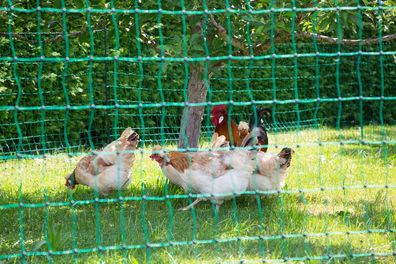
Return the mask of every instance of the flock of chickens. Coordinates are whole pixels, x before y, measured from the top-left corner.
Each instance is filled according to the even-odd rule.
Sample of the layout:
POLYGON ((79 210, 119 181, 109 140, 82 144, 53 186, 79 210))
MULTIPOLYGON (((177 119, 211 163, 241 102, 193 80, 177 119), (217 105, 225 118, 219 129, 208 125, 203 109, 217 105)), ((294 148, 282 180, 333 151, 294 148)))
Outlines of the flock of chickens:
MULTIPOLYGON (((219 105, 212 108, 211 119, 215 129, 211 143, 212 150, 203 152, 191 152, 165 151, 158 145, 154 147, 150 158, 159 164, 165 176, 174 184, 178 185, 187 193, 211 194, 205 198, 199 198, 189 205, 180 210, 188 210, 203 200, 211 200, 216 206, 216 211, 224 201, 248 190, 258 191, 273 190, 278 190, 284 187, 287 169, 290 167, 293 150, 289 148, 284 148, 278 153, 267 153, 268 138, 263 119, 265 115, 271 115, 268 109, 258 109, 251 117, 249 123, 241 122, 237 125, 229 116, 225 105, 219 105), (235 146, 240 148, 229 148, 235 146)), ((137 150, 139 135, 129 127, 121 134, 120 138, 112 142, 101 150, 81 159, 72 173, 66 177, 66 186, 73 190, 78 183, 89 186, 99 193, 105 196, 114 191, 127 187, 131 181, 131 170, 134 160, 133 150, 137 150)))

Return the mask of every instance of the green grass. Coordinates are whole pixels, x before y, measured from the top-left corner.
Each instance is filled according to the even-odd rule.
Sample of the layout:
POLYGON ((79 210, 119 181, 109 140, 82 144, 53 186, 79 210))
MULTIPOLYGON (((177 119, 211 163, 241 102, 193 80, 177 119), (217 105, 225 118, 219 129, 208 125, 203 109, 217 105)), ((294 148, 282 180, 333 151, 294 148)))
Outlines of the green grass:
MULTIPOLYGON (((78 204, 73 207, 66 205, 31 208, 26 206, 21 209, 10 205, 20 203, 20 194, 24 205, 51 202, 69 202, 72 196, 75 201, 92 201, 96 195, 87 187, 80 186, 71 193, 64 187, 64 176, 71 172, 79 158, 62 155, 50 156, 46 159, 11 160, 0 163, 0 256, 21 253, 22 245, 20 238, 20 217, 22 217, 25 251, 48 251, 46 243, 39 248, 38 244, 48 236, 54 253, 50 256, 27 256, 28 262, 36 263, 52 261, 56 263, 96 263, 101 259, 107 263, 121 263, 124 256, 128 263, 142 263, 149 261, 155 263, 191 263, 236 262, 240 260, 255 262, 261 259, 282 261, 286 258, 323 257, 323 261, 315 260, 310 262, 343 263, 393 263, 396 259, 391 253, 396 251, 396 148, 395 144, 396 126, 385 127, 383 132, 379 126, 367 126, 363 132, 364 141, 392 142, 387 144, 337 144, 338 140, 347 141, 361 139, 361 131, 355 129, 337 130, 326 128, 290 132, 269 135, 271 144, 292 146, 296 151, 288 177, 285 193, 269 195, 244 195, 224 203, 216 219, 211 202, 204 202, 198 205, 194 212, 179 212, 175 209, 188 205, 188 199, 172 199, 165 201, 125 201, 121 207, 119 202, 78 204), (72 252, 73 244, 80 250, 97 248, 99 239, 103 247, 121 246, 124 242, 128 246, 152 244, 157 245, 171 241, 178 242, 191 242, 194 238, 198 243, 191 245, 178 245, 120 250, 111 249, 100 252, 73 254, 56 254, 72 252), (361 257, 360 253, 375 254, 361 257), (200 244, 207 239, 210 243, 200 244), (122 220, 125 228, 122 233, 122 220), (256 239, 261 235, 263 239, 256 239)), ((121 194, 125 197, 164 196, 166 191, 170 194, 182 194, 178 187, 167 184, 157 164, 150 160, 147 154, 139 154, 133 168, 133 183, 121 194)), ((21 257, 2 260, 8 263, 21 263, 21 257)), ((269 151, 280 151, 272 146, 269 151)), ((118 198, 116 193, 107 198, 118 198)))

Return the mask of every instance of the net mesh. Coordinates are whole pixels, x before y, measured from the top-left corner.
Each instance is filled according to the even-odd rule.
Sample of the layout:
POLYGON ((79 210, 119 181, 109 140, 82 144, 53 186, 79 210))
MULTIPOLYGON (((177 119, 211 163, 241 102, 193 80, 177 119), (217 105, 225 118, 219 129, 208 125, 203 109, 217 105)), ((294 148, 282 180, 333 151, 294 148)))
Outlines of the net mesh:
MULTIPOLYGON (((279 3, 275 1, 132 1, 9 1, 0 1, 0 204, 1 213, 0 262, 130 262, 281 262, 285 261, 368 262, 389 263, 396 260, 395 212, 396 186, 396 117, 396 68, 395 1, 323 1, 279 3), (147 157, 155 143, 173 150, 179 141, 181 118, 187 102, 189 107, 204 106, 199 151, 207 151, 214 128, 209 117, 213 105, 227 104, 231 119, 247 122, 255 107, 267 107, 273 115, 265 121, 269 136, 269 151, 278 152, 280 147, 287 146, 297 150, 283 191, 247 191, 223 205, 218 214, 210 203, 179 213, 176 209, 208 194, 186 194, 166 180, 161 169, 147 157), (71 172, 82 155, 101 148, 116 138, 129 125, 140 134, 140 150, 135 152, 131 186, 105 198, 83 186, 72 192, 63 186, 64 176, 71 172), (205 102, 191 103, 187 95, 191 78, 197 69, 207 93, 205 102)), ((186 138, 186 128, 182 127, 181 136, 186 138)))

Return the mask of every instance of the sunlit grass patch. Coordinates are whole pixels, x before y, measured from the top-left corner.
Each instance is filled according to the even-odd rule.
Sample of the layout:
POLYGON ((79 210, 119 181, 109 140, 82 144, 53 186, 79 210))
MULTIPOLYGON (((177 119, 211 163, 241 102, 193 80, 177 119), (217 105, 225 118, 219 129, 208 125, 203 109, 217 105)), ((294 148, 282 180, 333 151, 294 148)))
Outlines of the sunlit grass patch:
MULTIPOLYGON (((108 202, 95 202, 95 193, 87 187, 79 186, 71 193, 64 185, 64 176, 71 172, 79 158, 60 154, 41 159, 11 160, 0 163, 0 204, 2 208, 0 216, 0 256, 20 254, 23 246, 26 252, 42 252, 44 256, 27 256, 29 262, 47 262, 49 257, 56 263, 70 263, 75 259, 78 263, 119 262, 124 258, 131 263, 140 263, 149 260, 155 263, 233 262, 240 260, 281 259, 302 260, 306 258, 335 262, 364 263, 373 259, 378 263, 388 263, 395 260, 391 253, 396 251, 396 189, 396 147, 392 144, 337 144, 338 140, 360 140, 361 133, 357 129, 338 130, 324 128, 317 130, 306 130, 270 135, 271 146, 269 151, 280 151, 281 146, 292 146, 295 152, 284 192, 270 195, 244 195, 223 204, 217 217, 210 202, 204 202, 198 205, 193 212, 180 212, 176 209, 189 204, 189 199, 140 200, 141 197, 163 197, 167 194, 182 194, 180 188, 167 183, 158 165, 145 154, 136 154, 136 160, 133 168, 131 185, 120 193, 125 198, 132 198, 119 202, 117 193, 111 194, 108 202), (47 255, 50 246, 56 254, 47 255), (82 203, 71 206, 71 200, 82 203), (56 203, 53 206, 45 206, 46 202, 56 203), (38 248, 39 241, 45 242, 38 248), (57 234, 49 238, 51 232, 57 234), (73 249, 79 250, 74 255, 73 249)), ((378 127, 369 127, 365 130, 364 141, 394 140, 396 127, 386 127, 382 136, 378 127)), ((19 263, 22 257, 12 258, 6 262, 19 263)), ((151 150, 149 145, 144 150, 151 150)))

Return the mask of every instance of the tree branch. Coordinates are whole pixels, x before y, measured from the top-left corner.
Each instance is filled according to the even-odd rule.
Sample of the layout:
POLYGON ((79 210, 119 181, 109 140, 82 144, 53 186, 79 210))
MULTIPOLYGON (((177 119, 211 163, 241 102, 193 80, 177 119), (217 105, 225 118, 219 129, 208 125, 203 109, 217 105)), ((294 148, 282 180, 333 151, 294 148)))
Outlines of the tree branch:
MULTIPOLYGON (((25 33, 18 33, 10 32, 12 33, 4 32, 0 32, 0 36, 1 35, 7 36, 11 34, 12 38, 23 40, 30 43, 31 44, 37 44, 37 39, 35 39, 29 40, 28 38, 24 37, 25 33)), ((48 43, 57 42, 61 41, 65 39, 64 33, 62 32, 53 32, 50 34, 43 32, 40 34, 45 35, 52 35, 56 36, 50 39, 43 40, 42 43, 48 43)), ((73 31, 69 33, 68 32, 68 37, 72 38, 80 35, 84 33, 88 32, 88 28, 80 31, 73 31)), ((102 29, 92 30, 93 33, 98 32, 104 30, 102 29)))
MULTIPOLYGON (((363 40, 355 39, 341 39, 330 37, 323 35, 307 32, 295 32, 295 37, 302 38, 310 38, 315 37, 317 41, 333 44, 353 45, 366 44, 375 44, 380 42, 380 38, 361 39, 363 40)), ((216 21, 214 17, 211 14, 210 19, 213 25, 216 29, 219 35, 224 41, 228 41, 228 34, 226 29, 216 21)), ((248 47, 237 39, 232 37, 231 41, 231 45, 237 49, 238 49, 237 53, 244 55, 249 55, 248 47)), ((271 47, 271 43, 261 43, 253 48, 256 54, 259 54, 267 50, 271 47)), ((390 41, 396 39, 396 33, 394 34, 386 35, 382 37, 382 41, 390 41)), ((280 40, 284 41, 288 39, 282 38, 275 38, 276 42, 280 40)))
MULTIPOLYGON (((44 40, 43 43, 49 43, 61 41, 65 39, 65 37, 62 33, 62 35, 57 35, 55 38, 44 40)), ((70 32, 68 35, 68 37, 71 37, 78 36, 88 31, 86 30, 81 30, 83 31, 78 31, 70 32)))
MULTIPOLYGON (((216 21, 212 15, 211 14, 210 18, 213 25, 216 28, 219 35, 223 40, 228 41, 228 35, 227 30, 216 21)), ((231 40, 231 45, 236 48, 243 54, 248 54, 248 50, 246 46, 238 40, 232 37, 231 40)))
MULTIPOLYGON (((293 34, 297 37, 305 38, 309 38, 313 37, 317 40, 323 42, 334 44, 338 44, 338 43, 346 45, 359 45, 359 43, 366 44, 375 44, 380 42, 380 38, 362 39, 363 40, 357 39, 342 39, 334 38, 323 35, 315 34, 316 33, 302 32, 296 32, 293 34)), ((396 39, 396 33, 394 34, 386 35, 382 37, 382 41, 389 41, 395 39, 396 39)))
MULTIPOLYGON (((30 42, 30 40, 28 38, 24 37, 24 35, 16 33, 11 33, 12 38, 23 40, 23 41, 31 43, 30 42)), ((7 32, 0 32, 0 35, 3 36, 8 36, 11 34, 7 32)), ((8 37, 7 39, 9 39, 8 37)))

